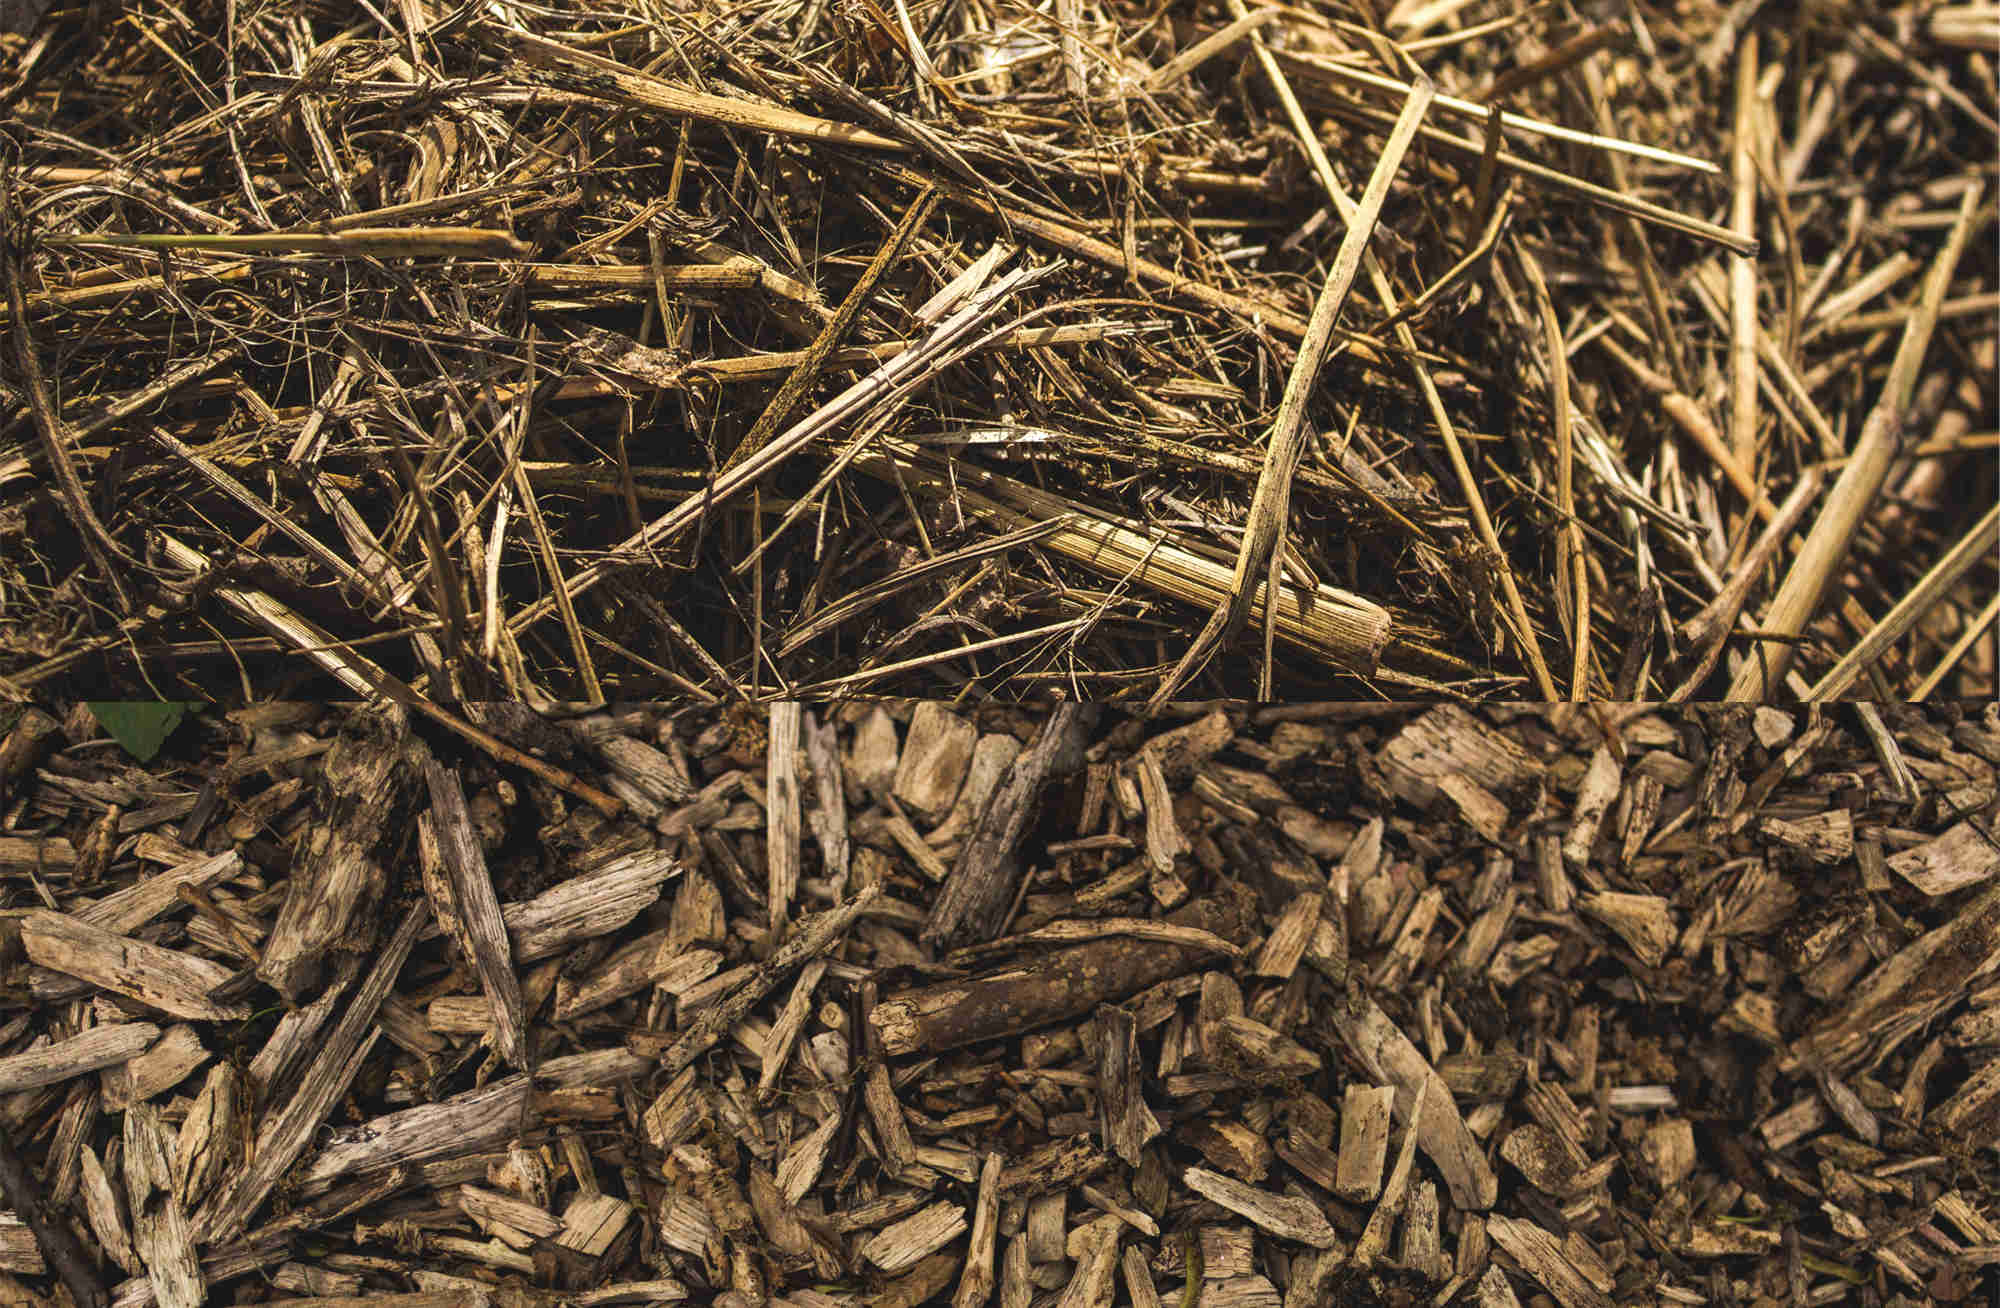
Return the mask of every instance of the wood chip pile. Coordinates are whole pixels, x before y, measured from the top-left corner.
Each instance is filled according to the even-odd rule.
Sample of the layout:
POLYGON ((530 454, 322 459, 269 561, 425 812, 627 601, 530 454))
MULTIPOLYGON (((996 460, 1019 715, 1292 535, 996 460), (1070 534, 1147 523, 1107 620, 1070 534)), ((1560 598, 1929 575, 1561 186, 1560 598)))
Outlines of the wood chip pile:
POLYGON ((728 1308, 1320 1308, 1327 1305, 1629 1306, 1966 1304, 2000 1260, 2000 802, 2000 712, 1896 707, 1819 710, 1180 706, 1154 721, 1070 704, 1035 712, 896 702, 747 712, 640 706, 542 716, 511 705, 471 711, 493 747, 475 748, 396 707, 263 706, 193 719, 143 768, 98 732, 90 710, 16 713, 0 739, 0 946, 6 966, 0 1021, 0 1295, 7 1303, 512 1305, 715 1304, 728 1308))
POLYGON ((1997 684, 2000 270, 1995 269, 2000 27, 1993 5, 1665 0, 1328 0, 1271 6, 1236 0, 481 0, 0 0, 0 695, 575 701, 899 696, 1166 702, 1194 697, 1678 701, 1992 696, 1997 684))

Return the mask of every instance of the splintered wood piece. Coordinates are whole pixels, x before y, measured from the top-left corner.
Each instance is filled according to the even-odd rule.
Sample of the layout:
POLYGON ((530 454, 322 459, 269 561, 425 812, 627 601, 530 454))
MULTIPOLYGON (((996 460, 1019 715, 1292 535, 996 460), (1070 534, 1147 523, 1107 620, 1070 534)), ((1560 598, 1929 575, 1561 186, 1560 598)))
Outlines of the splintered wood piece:
POLYGON ((1318 1055, 1254 1019, 1234 1014, 1222 1017, 1216 1024, 1213 1035, 1225 1052, 1225 1065, 1232 1056, 1253 1073, 1289 1077, 1305 1077, 1318 1070, 1321 1062, 1318 1055))
POLYGON ((1156 759, 1166 782, 1176 785, 1185 784, 1205 762, 1228 745, 1236 737, 1236 727, 1225 710, 1216 709, 1182 726, 1170 729, 1151 737, 1140 746, 1138 753, 1156 759))
POLYGON ((441 1101, 394 1112, 335 1132, 305 1166, 299 1183, 309 1194, 321 1191, 347 1176, 368 1176, 394 1167, 470 1157, 504 1146, 519 1134, 531 1089, 554 1090, 612 1084, 646 1075, 652 1061, 618 1048, 543 1060, 533 1078, 518 1073, 441 1101))
POLYGON ((180 891, 185 887, 207 890, 242 873, 245 865, 239 852, 232 850, 212 855, 186 859, 170 867, 143 877, 130 885, 73 909, 76 919, 116 934, 130 934, 181 905, 180 891))
POLYGON ((137 1022, 98 1026, 71 1037, 0 1058, 0 1093, 12 1093, 55 1084, 95 1071, 128 1062, 146 1050, 160 1034, 160 1028, 149 1023, 137 1022))
POLYGON ((963 1271, 952 1301, 952 1308, 984 1308, 995 1287, 994 1254, 1000 1207, 999 1180, 1003 1164, 1002 1156, 996 1152, 987 1152, 981 1166, 973 1218, 963 1271))
POLYGON ((1144 810, 1144 829, 1147 860, 1155 875, 1162 877, 1172 876, 1177 862, 1190 848, 1174 817, 1172 795, 1158 756, 1143 750, 1132 762, 1144 810))
POLYGON ((1572 867, 1581 867, 1589 862, 1603 820, 1620 789, 1621 771, 1618 759, 1607 746, 1600 746, 1595 752, 1577 791, 1572 810, 1571 826, 1562 843, 1561 850, 1564 861, 1572 867))
POLYGON ((1288 905, 1267 939, 1253 969, 1260 976, 1288 979, 1294 974, 1321 921, 1323 898, 1320 894, 1305 894, 1297 897, 1288 905))
POLYGON ((695 1069, 690 1067, 672 1079, 641 1116, 641 1127, 650 1145, 664 1153, 691 1135, 708 1111, 705 1094, 695 1087, 695 1069))
POLYGON ((1131 1308, 1163 1308, 1145 1255, 1138 1247, 1129 1246, 1124 1249, 1121 1260, 1122 1279, 1131 1308))
POLYGON ((1413 720, 1379 752, 1378 759, 1394 793, 1406 802, 1426 811, 1445 800, 1486 839, 1500 841, 1508 824, 1508 810, 1499 797, 1518 790, 1541 774, 1542 767, 1532 755, 1457 705, 1443 705, 1413 720))
POLYGON ((30 1229, 16 1213, 0 1213, 0 1271, 38 1277, 47 1275, 49 1270, 45 1259, 30 1229))
POLYGON ((72 873, 77 864, 77 850, 67 837, 26 837, 0 836, 0 875, 15 876, 49 872, 72 873))
POLYGON ((1005 1254, 1000 1259, 1000 1308, 1027 1308, 1034 1300, 1034 1281, 1032 1277, 1032 1265, 1028 1260, 1028 1237, 1015 1235, 1008 1243, 1005 1254))
POLYGON ((1979 884, 2000 874, 2000 848, 1991 835, 1967 821, 1956 824, 1937 837, 1887 858, 1886 866, 1923 893, 1933 897, 1948 894, 1979 884))
MULTIPOLYGON (((1110 937, 1056 951, 1028 965, 905 992, 884 999, 869 1015, 886 1055, 894 1058, 920 1051, 935 1053, 1081 1016, 1104 1002, 1116 1002, 1162 981, 1191 971, 1213 956, 1208 950, 1142 939, 1110 937)), ((1191 927, 1232 940, 1242 933, 1243 914, 1241 902, 1205 899, 1184 906, 1164 919, 1170 926, 1191 927)))
POLYGON ((881 893, 880 885, 870 885, 845 902, 801 921, 792 935, 734 991, 711 1007, 705 1009, 659 1060, 663 1069, 670 1076, 679 1072, 713 1044, 794 969, 829 951, 881 893))
POLYGON ((1109 1303, 1113 1290, 1119 1246, 1125 1225, 1119 1218, 1107 1215, 1085 1224, 1073 1238, 1073 1243, 1082 1247, 1074 1251, 1075 1270, 1056 1303, 1056 1308, 1102 1308, 1109 1303))
POLYGON ((1095 1186, 1086 1185, 1079 1188, 1079 1192, 1085 1201, 1100 1211, 1116 1217, 1128 1227, 1150 1238, 1159 1236, 1158 1223, 1147 1214, 1119 1201, 1095 1186))
MULTIPOLYGON (((1209 1163, 1240 1180, 1253 1184, 1262 1180, 1268 1175, 1273 1147, 1259 1134, 1244 1123, 1224 1120, 1211 1120, 1185 1124, 1176 1131, 1177 1137, 1195 1147, 1209 1163)), ((1304 1141, 1308 1148, 1317 1149, 1310 1141, 1304 1141)))
POLYGON ((998 936, 1014 903, 1023 869, 1016 852, 1039 808, 1044 787, 1082 768, 1084 751, 1100 714, 1097 705, 1059 704, 1042 723, 1032 743, 1015 758, 977 822, 935 902, 920 937, 928 943, 986 941, 998 936))
POLYGON ((780 1163, 777 1174, 779 1188, 789 1202, 797 1203, 815 1184, 831 1152, 835 1137, 842 1127, 842 1118, 836 1114, 828 1117, 815 1129, 795 1142, 780 1163))
POLYGON ((454 1197, 458 1208, 471 1217, 500 1223, 525 1235, 538 1238, 547 1238, 565 1230, 565 1222, 543 1208, 526 1200, 482 1187, 468 1184, 459 1187, 454 1197))
POLYGON ((187 1215, 174 1193, 171 1147, 157 1109, 149 1103, 131 1104, 123 1118, 123 1169, 133 1226, 133 1247, 145 1268, 160 1308, 198 1308, 204 1301, 206 1283, 190 1231, 187 1215))
POLYGON ((871 1066, 864 1088, 864 1100, 883 1152, 883 1164, 891 1175, 900 1175, 909 1169, 915 1160, 915 1144, 889 1078, 887 1066, 878 1062, 871 1066))
POLYGON ((1212 1282, 1251 1274, 1256 1262, 1255 1233, 1247 1226, 1208 1225, 1198 1229, 1198 1252, 1200 1260, 1200 1274, 1203 1281, 1212 1282))
POLYGON ((1940 1133, 1939 1138, 1952 1141, 1974 1151, 1986 1149, 2000 1139, 2000 1059, 1989 1059, 1968 1077, 1952 1095, 1933 1109, 1926 1119, 1926 1126, 1940 1133))
POLYGON ((491 1027, 491 1012, 489 1003, 484 995, 444 995, 433 999, 425 1010, 425 1024, 430 1031, 446 1035, 482 1035, 491 1027))
POLYGON ((667 851, 643 851, 616 858, 595 870, 566 880, 528 901, 503 906, 502 917, 509 934, 515 964, 524 965, 560 954, 576 943, 618 931, 658 899, 664 882, 683 870, 680 862, 667 851))
POLYGON ((80 1151, 80 1192, 84 1200, 87 1220, 101 1247, 128 1275, 140 1276, 145 1274, 144 1266, 134 1249, 124 1215, 126 1205, 116 1193, 96 1152, 86 1144, 80 1151))
POLYGON ((1373 999, 1357 992, 1328 1006, 1333 1027, 1373 1081, 1395 1086, 1394 1118, 1408 1124, 1419 1095, 1427 1099, 1418 1142, 1445 1180, 1457 1208, 1476 1211, 1491 1209, 1497 1197, 1497 1180, 1448 1091, 1424 1057, 1373 999))
POLYGON ((863 1243, 860 1254, 885 1272, 902 1271, 941 1249, 967 1230, 964 1207, 946 1200, 938 1200, 910 1216, 883 1229, 863 1243))
POLYGON ((770 706, 766 774, 766 796, 767 926, 777 931, 789 917, 791 902, 797 893, 801 852, 801 789, 799 775, 803 706, 796 701, 784 701, 770 706))
POLYGON ((1024 747, 1013 735, 995 732, 980 735, 974 747, 965 779, 950 811, 931 833, 930 841, 940 847, 955 847, 972 833, 984 810, 1024 747))
POLYGON ((242 1075, 234 1065, 226 1062, 213 1066, 180 1128, 175 1151, 174 1191, 186 1211, 193 1212, 240 1157, 243 1143, 251 1129, 242 1075))
POLYGON ((1391 992, 1399 990, 1423 955, 1425 943, 1443 905, 1444 895, 1441 887, 1431 886, 1420 892, 1393 938, 1387 955, 1376 969, 1374 984, 1377 989, 1391 992))
POLYGON ((1423 1181, 1409 1194, 1404 1219, 1399 1261, 1404 1268, 1430 1281, 1443 1281, 1446 1277, 1446 1269, 1441 1250, 1439 1227, 1439 1200, 1436 1186, 1431 1181, 1423 1181))
POLYGON ((891 793, 900 805, 928 827, 935 827, 949 812, 966 777, 978 736, 977 728, 933 700, 919 702, 906 733, 891 793))
POLYGON ((870 707, 853 729, 847 754, 846 772, 860 792, 879 798, 890 792, 898 770, 900 745, 894 720, 881 707, 870 707))
POLYGON ((30 961, 184 1019, 215 1021, 243 1020, 252 1013, 248 1004, 217 1002, 209 994, 232 977, 230 969, 196 956, 105 931, 67 915, 46 910, 34 910, 21 919, 22 946, 30 961))
POLYGON ((1138 1059, 1136 1020, 1128 1010, 1102 1004, 1096 1014, 1098 1037, 1098 1107, 1100 1136, 1129 1166, 1138 1167, 1143 1146, 1163 1129, 1140 1094, 1144 1070, 1138 1059))
POLYGON ((1664 1191, 1679 1185, 1691 1175, 1696 1163, 1695 1142, 1691 1123, 1686 1118, 1672 1118, 1649 1127, 1640 1139, 1638 1153, 1654 1184, 1664 1191))
POLYGON ((751 1166, 747 1180, 748 1199, 765 1240, 791 1258, 813 1259, 816 1265, 824 1265, 833 1276, 839 1276, 839 1264, 823 1251, 814 1256, 818 1247, 794 1208, 779 1191, 775 1181, 763 1167, 751 1166))
POLYGON ((1370 1202, 1379 1194, 1386 1162, 1392 1111, 1397 1092, 1393 1086, 1373 1087, 1350 1082, 1345 1093, 1341 1114, 1341 1134, 1337 1165, 1335 1192, 1342 1198, 1355 1202, 1370 1202))
POLYGON ((618 949, 587 975, 575 980, 561 976, 556 981, 554 1010, 558 1020, 567 1021, 597 1011, 653 984, 674 995, 682 995, 716 973, 723 959, 717 951, 688 949, 667 930, 647 933, 618 949))
POLYGON ((437 921, 447 937, 459 945, 475 972, 492 1011, 495 1047, 508 1064, 524 1070, 530 1061, 520 983, 513 969, 512 946, 459 779, 426 750, 419 750, 431 806, 420 823, 419 850, 424 882, 437 921))
POLYGON ((363 952, 376 935, 369 913, 389 878, 374 856, 386 833, 394 827, 412 777, 406 758, 409 719, 401 705, 386 702, 351 713, 319 765, 312 824, 291 876, 287 897, 265 942, 256 974, 294 1004, 302 1003, 324 978, 327 954, 332 951, 363 952))
POLYGON ((1525 1273, 1544 1287, 1563 1308, 1613 1308, 1611 1299, 1589 1282, 1564 1253, 1561 1243, 1549 1232, 1531 1221, 1498 1215, 1487 1217, 1487 1230, 1494 1242, 1519 1264, 1525 1273))
POLYGON ((890 813, 880 821, 882 830, 924 875, 934 882, 944 882, 950 875, 950 868, 905 815, 892 798, 885 802, 890 806, 890 813))
POLYGON ((1520 1301, 1498 1265, 1489 1264, 1476 1285, 1476 1308, 1521 1308, 1520 1301))
POLYGON ((1832 1071, 1845 1071, 1873 1061, 1952 1006, 1974 982, 1990 976, 2000 965, 2000 884, 1985 890, 1945 922, 1881 962, 1849 992, 1844 1002, 1817 1023, 1793 1046, 1792 1058, 1803 1061, 1817 1059, 1832 1071))
POLYGON ((636 788, 654 804, 663 807, 684 804, 693 797, 694 789, 690 779, 674 757, 632 736, 612 733, 593 740, 592 745, 611 767, 615 776, 636 788))
MULTIPOLYGON (((941 1252, 924 1259, 912 1270, 890 1282, 870 1300, 870 1308, 918 1308, 933 1301, 950 1283, 958 1264, 958 1256, 949 1252, 941 1252)), ((792 1302, 803 1303, 806 1291, 792 1297, 792 1302)), ((825 1295, 828 1305, 844 1302, 825 1295)))
POLYGON ((1265 1276, 1252 1275, 1211 1281, 1205 1287, 1199 1301, 1206 1308, 1281 1308, 1282 1301, 1274 1284, 1265 1276))
POLYGON ((133 1102, 151 1099, 179 1084, 210 1059, 210 1055, 191 1025, 180 1023, 171 1028, 142 1054, 120 1065, 107 1068, 102 1074, 103 1106, 106 1111, 120 1111, 133 1102))
POLYGON ((804 967, 794 984, 792 991, 773 1024, 762 1051, 757 1094, 760 1103, 768 1103, 774 1094, 777 1083, 810 1014, 814 992, 827 971, 825 960, 813 960, 804 967))
POLYGON ((1676 935, 1666 898, 1662 896, 1613 892, 1585 893, 1576 900, 1578 907, 1611 928, 1647 967, 1659 967, 1676 935))
MULTIPOLYGON (((1854 857, 1854 840, 1852 816, 1847 809, 1834 809, 1824 813, 1794 820, 1766 817, 1760 825, 1764 837, 1795 860, 1821 866, 1832 866, 1849 861, 1854 857)), ((1994 867, 2000 870, 2000 858, 1996 858, 1994 867)))
POLYGON ((632 1218, 633 1206, 623 1198, 600 1194, 579 1194, 565 1211, 561 1232, 555 1240, 560 1246, 589 1258, 601 1258, 632 1218))
POLYGON ((1003 1197, 1034 1196, 1067 1190, 1101 1171, 1108 1165, 1109 1158, 1090 1145, 1087 1137, 1071 1137, 1056 1140, 1035 1149, 1003 1169, 999 1185, 1003 1197))
POLYGON ((360 973, 362 961, 358 955, 343 955, 325 990, 310 1003, 284 1013, 268 1040, 253 1059, 249 1069, 251 1081, 267 1096, 291 1087, 301 1066, 319 1046, 319 1040, 360 973))
POLYGON ((1058 1192, 1038 1195, 1028 1202, 1025 1221, 1026 1243, 1030 1261, 1038 1265, 1058 1262, 1063 1259, 1065 1248, 1065 1221, 1067 1202, 1065 1193, 1058 1192))
POLYGON ((1275 1236, 1324 1249, 1333 1247, 1339 1240, 1323 1212, 1304 1198, 1275 1195, 1204 1168, 1190 1167, 1182 1175, 1190 1189, 1275 1236))
POLYGON ((1589 1166, 1580 1151, 1548 1128, 1537 1123, 1526 1123, 1512 1130, 1501 1144, 1501 1157, 1515 1166, 1538 1189, 1556 1198, 1568 1199, 1588 1192, 1604 1181, 1615 1165, 1614 1157, 1589 1166))
POLYGON ((845 787, 834 725, 809 712, 802 719, 806 751, 814 780, 813 802, 806 816, 821 851, 823 866, 835 896, 844 894, 850 873, 851 855, 845 787))
POLYGON ((1413 1118, 1407 1124, 1403 1141, 1382 1192, 1357 1242, 1350 1260, 1355 1267, 1365 1270, 1373 1266, 1386 1250, 1395 1220, 1404 1207, 1417 1143, 1422 1129, 1422 1121, 1431 1101, 1421 1096, 1416 1100, 1413 1118))

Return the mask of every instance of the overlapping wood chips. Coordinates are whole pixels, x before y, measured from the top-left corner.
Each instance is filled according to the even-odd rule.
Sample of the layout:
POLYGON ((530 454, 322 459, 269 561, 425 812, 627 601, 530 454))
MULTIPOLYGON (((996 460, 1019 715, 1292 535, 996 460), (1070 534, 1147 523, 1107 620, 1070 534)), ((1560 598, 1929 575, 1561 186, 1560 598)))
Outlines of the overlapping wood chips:
POLYGON ((1298 699, 1779 700, 1993 695, 1996 684, 1996 150, 2000 150, 2000 20, 1993 5, 1691 0, 1332 0, 1254 7, 1245 0, 553 0, 0 0, 0 154, 0 695, 572 701, 913 696, 1298 699))
POLYGON ((1903 1305, 1969 1303, 2000 1260, 2000 803, 2000 712, 1910 708, 1601 710, 1398 705, 1178 706, 1153 721, 1093 707, 975 711, 889 702, 748 712, 636 706, 541 716, 511 705, 470 711, 484 730, 540 767, 505 762, 395 707, 273 705, 199 717, 143 768, 98 734, 89 711, 20 714, 0 740, 5 1007, 0 1007, 0 1287, 7 1302, 599 1305, 690 1302, 736 1308, 1319 1308, 1326 1305, 1903 1305))

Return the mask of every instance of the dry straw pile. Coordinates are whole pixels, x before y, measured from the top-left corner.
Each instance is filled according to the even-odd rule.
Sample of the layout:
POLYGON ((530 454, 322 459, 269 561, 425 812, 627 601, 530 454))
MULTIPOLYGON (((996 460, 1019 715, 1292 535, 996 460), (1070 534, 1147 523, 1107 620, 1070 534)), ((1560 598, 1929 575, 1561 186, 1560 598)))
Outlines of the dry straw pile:
POLYGON ((1993 6, 1401 3, 1143 5, 1082 0, 756 0, 734 3, 93 3, 13 5, 1 76, 0 671, 9 685, 456 698, 885 693, 1164 699, 1182 693, 1695 699, 1990 692, 1993 680, 1996 20, 1993 6))

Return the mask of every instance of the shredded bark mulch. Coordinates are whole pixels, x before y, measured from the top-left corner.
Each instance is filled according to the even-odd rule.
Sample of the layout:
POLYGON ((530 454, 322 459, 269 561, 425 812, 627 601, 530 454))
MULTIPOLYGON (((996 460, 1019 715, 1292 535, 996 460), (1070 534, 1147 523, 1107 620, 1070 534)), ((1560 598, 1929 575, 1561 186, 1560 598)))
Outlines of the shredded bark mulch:
POLYGON ((1043 1308, 1974 1304, 2000 1258, 2000 848, 1995 828, 2000 712, 1957 708, 1627 709, 1185 705, 1153 722, 1091 705, 959 713, 929 701, 744 712, 645 706, 541 716, 516 706, 468 707, 487 749, 394 706, 264 705, 185 721, 145 766, 103 735, 90 707, 17 714, 0 737, 0 946, 7 964, 0 1020, 0 1287, 9 1302, 501 1305, 713 1303, 734 1308, 1043 1308))

